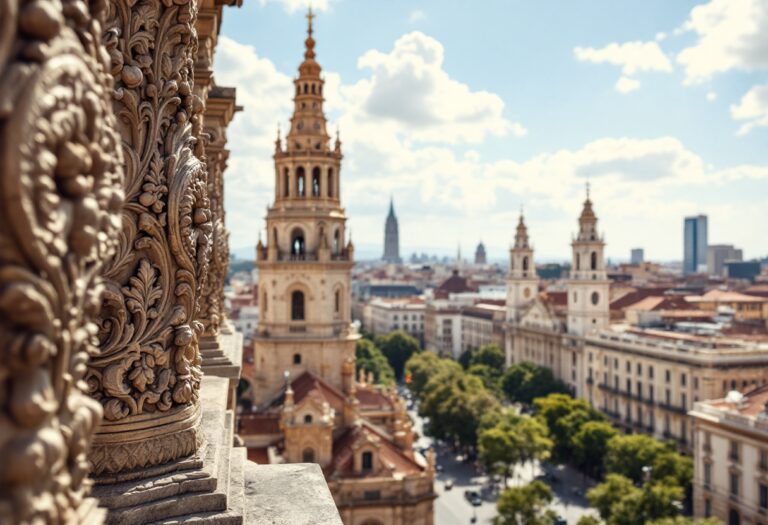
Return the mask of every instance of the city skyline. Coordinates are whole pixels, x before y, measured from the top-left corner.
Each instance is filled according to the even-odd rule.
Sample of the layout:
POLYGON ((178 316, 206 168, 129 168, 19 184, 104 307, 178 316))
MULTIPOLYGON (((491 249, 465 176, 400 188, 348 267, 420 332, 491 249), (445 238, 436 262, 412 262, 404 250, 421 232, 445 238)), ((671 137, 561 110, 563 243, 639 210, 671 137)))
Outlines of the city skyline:
MULTIPOLYGON (((758 224, 768 183, 764 129, 767 104, 760 89, 767 77, 756 53, 767 37, 758 25, 768 18, 750 16, 750 2, 676 2, 675 7, 652 1, 627 14, 627 4, 602 6, 602 15, 585 8, 517 5, 507 8, 493 1, 470 13, 424 1, 419 8, 395 1, 383 14, 356 2, 315 2, 317 53, 325 65, 330 132, 339 124, 345 155, 343 192, 355 244, 379 252, 383 247, 381 232, 391 193, 395 196, 401 227, 401 253, 407 258, 413 251, 452 253, 460 242, 468 253, 482 237, 492 261, 506 257, 521 204, 541 261, 566 259, 587 179, 591 180, 594 204, 608 243, 607 257, 626 260, 631 247, 644 246, 648 260, 682 260, 683 217, 702 213, 710 216, 710 242, 741 246, 747 259, 766 255, 768 244, 749 225, 758 224), (482 38, 468 40, 456 25, 463 23, 470 32, 483 20, 489 25, 482 38), (559 29, 544 40, 537 33, 547 21, 559 29), (738 27, 744 46, 734 47, 733 27, 738 27), (526 39, 536 44, 535 53, 524 53, 526 39), (707 49, 716 60, 696 60, 707 49)), ((306 2, 259 2, 243 6, 243 16, 225 20, 217 52, 216 81, 236 86, 246 112, 236 117, 230 136, 233 154, 227 181, 227 209, 234 251, 253 248, 272 191, 271 153, 278 121, 285 130, 290 108, 282 96, 295 74, 295 61, 300 55, 306 2)))

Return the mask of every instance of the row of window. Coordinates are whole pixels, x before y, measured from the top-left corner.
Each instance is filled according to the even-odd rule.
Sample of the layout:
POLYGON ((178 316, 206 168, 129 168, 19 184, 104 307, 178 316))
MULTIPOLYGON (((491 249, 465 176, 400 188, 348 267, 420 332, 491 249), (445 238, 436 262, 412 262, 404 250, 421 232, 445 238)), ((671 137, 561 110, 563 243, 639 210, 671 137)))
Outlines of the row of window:
MULTIPOLYGON (((305 180, 306 173, 304 166, 300 166, 296 169, 295 188, 295 196, 301 197, 305 197, 307 190, 305 180)), ((316 166, 312 169, 311 186, 311 197, 321 197, 321 168, 316 166)), ((334 197, 334 171, 332 167, 327 168, 327 179, 326 196, 330 198, 334 197)), ((283 185, 283 193, 286 198, 291 196, 291 183, 290 170, 286 167, 283 171, 284 184, 283 185)))

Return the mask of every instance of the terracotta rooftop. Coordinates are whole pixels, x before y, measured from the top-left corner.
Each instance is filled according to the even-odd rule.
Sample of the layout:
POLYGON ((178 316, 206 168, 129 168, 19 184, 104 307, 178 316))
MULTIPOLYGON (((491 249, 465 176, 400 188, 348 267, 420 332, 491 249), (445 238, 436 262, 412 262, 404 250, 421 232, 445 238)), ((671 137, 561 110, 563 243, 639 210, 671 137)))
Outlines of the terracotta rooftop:
POLYGON ((388 477, 396 473, 410 475, 421 473, 425 468, 398 448, 390 439, 364 420, 360 420, 358 424, 350 427, 335 440, 333 444, 332 460, 329 466, 324 469, 327 478, 336 475, 347 477, 388 477), (378 440, 379 447, 379 459, 385 470, 373 471, 360 474, 354 472, 354 461, 353 454, 354 446, 357 442, 369 439, 378 440))
POLYGON ((246 413, 238 414, 238 428, 237 433, 243 435, 262 435, 277 434, 280 432, 279 423, 279 414, 263 413, 246 413))
POLYGON ((467 282, 467 279, 459 275, 457 270, 453 270, 453 275, 444 281, 439 287, 435 289, 435 297, 448 297, 449 294, 454 293, 459 293, 472 291, 467 282))
POLYGON ((382 407, 391 409, 393 405, 389 398, 385 395, 378 391, 362 387, 358 387, 355 392, 356 399, 359 401, 361 410, 372 409, 382 407))
POLYGON ((635 304, 644 299, 650 297, 663 296, 666 289, 664 288, 639 288, 631 292, 630 292, 611 302, 610 307, 611 310, 620 310, 635 304))
POLYGON ((711 290, 701 296, 689 296, 685 298, 689 302, 738 302, 761 303, 766 301, 766 298, 754 296, 732 291, 715 290, 711 290))
POLYGON ((314 390, 318 391, 322 396, 337 413, 342 413, 344 405, 344 394, 321 379, 310 372, 306 371, 293 381, 291 383, 291 387, 294 392, 294 403, 298 404, 301 401, 314 390))
POLYGON ((706 404, 718 409, 731 412, 738 412, 740 415, 754 417, 762 412, 766 411, 766 403, 768 403, 768 385, 763 385, 745 393, 739 402, 734 402, 726 398, 706 402, 706 404))

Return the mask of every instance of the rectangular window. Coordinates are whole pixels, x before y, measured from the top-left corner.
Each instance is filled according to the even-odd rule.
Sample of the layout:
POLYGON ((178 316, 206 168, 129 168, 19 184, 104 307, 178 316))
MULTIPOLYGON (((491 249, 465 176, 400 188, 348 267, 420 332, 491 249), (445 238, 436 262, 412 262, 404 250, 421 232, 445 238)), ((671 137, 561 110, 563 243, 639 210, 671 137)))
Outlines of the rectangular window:
POLYGON ((671 378, 671 374, 670 370, 666 370, 665 373, 665 380, 666 382, 670 382, 671 378))
POLYGON ((637 374, 640 375, 642 374, 642 364, 638 362, 636 366, 637 374))
POLYGON ((632 390, 631 385, 631 381, 630 379, 626 379, 626 392, 627 394, 631 394, 632 390))
POLYGON ((711 517, 711 500, 707 497, 704 502, 704 514, 706 518, 711 517))
POLYGON ((711 467, 712 467, 711 463, 704 463, 704 486, 708 488, 710 486, 711 482, 711 467))
POLYGON ((653 385, 649 385, 649 401, 652 402, 654 401, 654 387, 653 385))
POLYGON ((649 366, 648 368, 648 372, 649 378, 653 379, 654 377, 654 368, 653 366, 649 366))
POLYGON ((760 470, 764 471, 768 470, 768 453, 765 449, 761 449, 759 455, 759 466, 760 470))
POLYGON ((687 375, 685 373, 681 373, 680 379, 681 385, 682 386, 686 386, 687 379, 687 375))
POLYGON ((759 483, 759 507, 764 510, 768 509, 768 486, 764 483, 759 483))
POLYGON ((684 393, 682 393, 681 396, 681 408, 686 409, 687 409, 687 395, 684 393))
POLYGON ((667 405, 670 405, 671 401, 671 396, 670 389, 666 389, 665 394, 665 400, 667 405))
POLYGON ((729 458, 733 461, 739 461, 739 447, 738 442, 734 441, 730 441, 729 448, 729 458))
POLYGON ((626 363, 626 372, 629 373, 631 372, 631 362, 628 360, 626 363))
POLYGON ((615 390, 619 391, 619 379, 618 375, 614 375, 614 386, 615 390))
POLYGON ((636 386, 637 390, 637 394, 638 398, 642 398, 643 393, 642 390, 642 384, 638 381, 636 386))
POLYGON ((693 383, 694 389, 698 389, 699 387, 699 382, 698 377, 694 377, 693 379, 693 383))
POLYGON ((733 496, 739 496, 739 475, 735 473, 730 473, 730 494, 733 496))

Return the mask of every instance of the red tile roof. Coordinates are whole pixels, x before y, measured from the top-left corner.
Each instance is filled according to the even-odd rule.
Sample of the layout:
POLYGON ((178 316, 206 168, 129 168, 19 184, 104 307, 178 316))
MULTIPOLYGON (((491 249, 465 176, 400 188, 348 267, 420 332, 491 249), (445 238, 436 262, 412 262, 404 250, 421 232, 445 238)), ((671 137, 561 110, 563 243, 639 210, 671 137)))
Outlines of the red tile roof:
POLYGON ((322 396, 337 413, 343 412, 345 395, 309 371, 303 373, 290 384, 294 392, 294 403, 298 403, 302 400, 314 390, 318 391, 322 396))
POLYGON ((355 392, 356 398, 360 403, 359 407, 363 410, 368 409, 380 408, 378 407, 392 408, 392 403, 386 395, 376 391, 358 387, 355 392))
POLYGON ((261 447, 257 448, 247 448, 247 459, 255 462, 259 464, 268 464, 269 462, 268 455, 266 447, 261 447))
POLYGON ((244 413, 238 415, 237 421, 238 425, 237 433, 243 435, 253 435, 276 434, 280 433, 279 422, 279 415, 270 413, 244 413))

